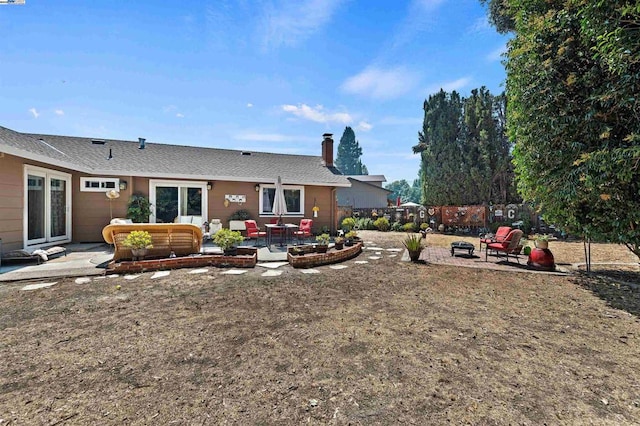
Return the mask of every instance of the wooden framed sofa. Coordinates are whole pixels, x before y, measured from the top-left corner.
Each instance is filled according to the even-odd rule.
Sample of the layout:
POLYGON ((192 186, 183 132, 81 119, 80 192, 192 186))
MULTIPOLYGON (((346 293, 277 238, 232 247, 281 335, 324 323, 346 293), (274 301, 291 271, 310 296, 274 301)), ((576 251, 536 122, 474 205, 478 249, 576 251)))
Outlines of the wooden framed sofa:
POLYGON ((184 256, 201 252, 202 239, 203 239, 202 229, 198 225, 187 223, 162 223, 158 224, 142 223, 134 223, 132 224, 109 224, 102 231, 103 238, 109 244, 114 245, 114 255, 113 260, 116 261, 123 259, 132 259, 132 255, 131 250, 123 245, 123 243, 129 233, 133 231, 147 231, 151 235, 153 248, 149 248, 147 256, 150 258, 157 257, 168 257, 172 252, 179 256, 184 256))

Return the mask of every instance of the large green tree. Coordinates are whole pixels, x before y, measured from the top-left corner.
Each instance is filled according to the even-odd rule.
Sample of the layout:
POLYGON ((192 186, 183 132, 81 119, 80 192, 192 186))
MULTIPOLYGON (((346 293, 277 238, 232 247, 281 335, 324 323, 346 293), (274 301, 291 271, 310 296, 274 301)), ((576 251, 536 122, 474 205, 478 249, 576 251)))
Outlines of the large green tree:
POLYGON ((457 92, 447 93, 443 90, 429 97, 423 104, 424 112, 423 130, 419 134, 419 142, 413 149, 415 153, 421 153, 422 158, 420 174, 422 185, 422 202, 428 205, 453 205, 478 204, 491 201, 498 203, 517 201, 513 184, 513 170, 510 153, 511 146, 505 132, 506 112, 504 95, 494 96, 484 87, 472 91, 468 98, 462 98, 457 92))
POLYGON ((355 133, 351 127, 347 126, 344 131, 339 143, 337 150, 337 155, 335 163, 336 167, 345 175, 367 175, 368 171, 365 165, 361 161, 362 149, 356 139, 355 133))
POLYGON ((399 196, 402 203, 407 202, 411 202, 420 203, 422 193, 420 179, 415 179, 410 187, 409 183, 403 179, 398 181, 394 181, 386 185, 385 188, 392 191, 387 197, 395 202, 399 196))
POLYGON ((605 239, 623 243, 640 258, 640 104, 637 97, 640 92, 640 6, 636 1, 556 0, 490 0, 490 13, 499 10, 513 22, 502 31, 513 30, 514 36, 509 44, 506 62, 509 136, 517 143, 514 151, 518 188, 525 199, 536 202, 548 220, 565 226, 587 238, 605 239))

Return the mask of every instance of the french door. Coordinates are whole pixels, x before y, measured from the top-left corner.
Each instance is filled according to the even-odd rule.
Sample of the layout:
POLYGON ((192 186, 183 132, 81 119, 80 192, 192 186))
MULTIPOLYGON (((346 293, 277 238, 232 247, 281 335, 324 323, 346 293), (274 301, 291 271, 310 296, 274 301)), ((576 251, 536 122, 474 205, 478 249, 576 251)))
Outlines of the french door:
POLYGON ((151 220, 152 223, 170 223, 175 221, 177 217, 184 216, 193 216, 195 220, 207 220, 207 193, 206 182, 174 181, 170 181, 150 180, 150 201, 153 206, 151 220))
POLYGON ((26 166, 25 170, 24 219, 24 237, 25 247, 33 247, 55 242, 71 242, 71 175, 56 171, 30 166, 26 166))

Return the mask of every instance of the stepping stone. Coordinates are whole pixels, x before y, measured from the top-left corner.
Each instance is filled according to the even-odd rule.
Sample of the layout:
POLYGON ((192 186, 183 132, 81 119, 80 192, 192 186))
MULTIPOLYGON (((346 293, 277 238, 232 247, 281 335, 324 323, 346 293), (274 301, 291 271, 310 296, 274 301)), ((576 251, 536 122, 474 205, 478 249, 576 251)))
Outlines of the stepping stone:
POLYGON ((387 256, 390 258, 398 257, 397 256, 396 254, 392 254, 392 255, 387 256))
POLYGON ((128 280, 132 280, 137 278, 141 275, 137 274, 135 275, 126 275, 125 274, 124 279, 128 280))
POLYGON ((300 269, 300 273, 301 272, 305 274, 317 274, 321 272, 315 269, 300 269))
POLYGON ((379 256, 370 256, 367 258, 374 260, 378 260, 382 258, 379 256))
POLYGON ((349 267, 346 265, 331 265, 328 267, 335 270, 339 270, 344 269, 349 267))
POLYGON ((27 285, 21 288, 22 291, 37 290, 35 289, 48 288, 58 283, 56 282, 50 282, 46 283, 39 283, 27 285))
POLYGON ((288 265, 288 262, 265 262, 263 263, 257 263, 256 266, 258 266, 271 269, 275 269, 285 265, 288 265))
POLYGON ((232 269, 222 272, 222 274, 236 275, 240 275, 246 273, 247 271, 248 270, 243 270, 232 269))
POLYGON ((200 269, 195 269, 190 271, 189 273, 192 274, 198 274, 207 273, 208 271, 208 269, 204 268, 200 269))
POLYGON ((397 248, 389 248, 391 249, 386 249, 386 251, 395 252, 399 252, 403 251, 403 249, 397 248))
POLYGON ((81 277, 83 278, 77 278, 75 281, 76 284, 85 284, 91 282, 91 278, 85 277, 81 277))
POLYGON ((156 271, 151 277, 151 279, 155 279, 165 277, 170 275, 170 271, 156 271))
POLYGON ((384 248, 378 247, 366 247, 367 250, 374 250, 379 251, 384 250, 384 248))
POLYGON ((119 274, 110 274, 105 276, 108 278, 115 278, 119 277, 119 274))
POLYGON ((353 263, 358 264, 366 264, 370 262, 366 261, 362 260, 363 261, 356 261, 353 263))
POLYGON ((280 270, 279 271, 273 270, 269 270, 261 274, 261 276, 266 277, 275 277, 279 276, 284 272, 280 270))
POLYGON ((375 255, 380 255, 383 253, 380 252, 376 252, 375 255))

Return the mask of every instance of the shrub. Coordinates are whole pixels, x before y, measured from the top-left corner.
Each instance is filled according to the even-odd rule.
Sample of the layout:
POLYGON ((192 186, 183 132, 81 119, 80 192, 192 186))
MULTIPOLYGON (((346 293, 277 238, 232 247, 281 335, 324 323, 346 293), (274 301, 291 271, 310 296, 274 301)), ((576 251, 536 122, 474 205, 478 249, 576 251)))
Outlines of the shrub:
POLYGON ((408 232, 414 232, 416 231, 416 227, 415 223, 412 222, 408 222, 403 225, 402 226, 403 231, 408 232))
POLYGON ((214 243, 224 250, 227 250, 232 247, 242 242, 245 239, 239 231, 231 231, 230 229, 222 228, 217 232, 213 235, 212 239, 214 243))
POLYGON ((421 222, 420 229, 424 231, 425 230, 428 228, 429 228, 429 224, 425 222, 423 222, 422 224, 421 222))
POLYGON ((252 218, 251 214, 245 209, 241 209, 236 211, 229 216, 228 220, 243 220, 241 221, 253 219, 252 218))
POLYGON ((376 228, 380 231, 385 232, 389 230, 390 225, 388 220, 384 217, 378 217, 380 218, 376 219, 373 223, 376 228))
POLYGON ((345 238, 348 239, 352 239, 357 238, 357 232, 353 230, 351 231, 350 231, 345 234, 345 238))
POLYGON ((391 226, 391 230, 397 232, 398 232, 402 231, 403 225, 399 222, 393 222, 393 224, 391 226))
POLYGON ((361 230, 375 230, 376 228, 374 224, 374 221, 370 218, 361 218, 357 220, 357 228, 361 230))
POLYGON ((319 245, 328 245, 330 240, 330 237, 328 233, 324 233, 322 234, 317 236, 316 239, 319 245))
POLYGON ((129 233, 123 242, 124 246, 129 248, 136 249, 152 248, 152 238, 149 232, 142 230, 139 231, 135 230, 129 233))
POLYGON ((353 229, 356 225, 356 220, 352 217, 348 217, 344 219, 343 220, 341 224, 341 225, 344 230, 349 231, 353 229))
POLYGON ((144 223, 149 222, 149 217, 151 213, 151 204, 146 196, 139 194, 133 194, 128 202, 127 213, 126 217, 136 223, 144 223))

